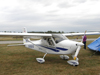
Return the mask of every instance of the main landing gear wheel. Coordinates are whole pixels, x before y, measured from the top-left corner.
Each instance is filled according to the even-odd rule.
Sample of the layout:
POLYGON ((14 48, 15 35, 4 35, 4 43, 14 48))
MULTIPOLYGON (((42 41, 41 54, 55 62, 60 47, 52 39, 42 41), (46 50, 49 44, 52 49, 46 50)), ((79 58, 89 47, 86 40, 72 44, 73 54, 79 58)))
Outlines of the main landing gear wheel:
POLYGON ((41 64, 45 62, 45 59, 41 58, 36 58, 37 62, 41 63, 41 64))
POLYGON ((44 56, 42 57, 44 58, 36 58, 37 62, 41 63, 41 64, 45 62, 45 59, 44 59, 47 54, 46 52, 44 56))

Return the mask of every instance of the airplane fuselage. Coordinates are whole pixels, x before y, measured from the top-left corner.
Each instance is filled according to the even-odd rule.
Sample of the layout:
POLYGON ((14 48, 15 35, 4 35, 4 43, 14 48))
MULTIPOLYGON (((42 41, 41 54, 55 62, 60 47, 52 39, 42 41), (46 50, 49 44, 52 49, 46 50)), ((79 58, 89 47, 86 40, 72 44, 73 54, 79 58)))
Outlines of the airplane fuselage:
POLYGON ((64 40, 54 45, 49 45, 45 44, 44 45, 42 41, 44 40, 36 40, 38 41, 33 41, 32 40, 33 44, 29 42, 25 43, 25 47, 35 50, 45 53, 52 54, 70 54, 75 52, 77 48, 77 44, 81 42, 77 42, 69 40, 64 40))

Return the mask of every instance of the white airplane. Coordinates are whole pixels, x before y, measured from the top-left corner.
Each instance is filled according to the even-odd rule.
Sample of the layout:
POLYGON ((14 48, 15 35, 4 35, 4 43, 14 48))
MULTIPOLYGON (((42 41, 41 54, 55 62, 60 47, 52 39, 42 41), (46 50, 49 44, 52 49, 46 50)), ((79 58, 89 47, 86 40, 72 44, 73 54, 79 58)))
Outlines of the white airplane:
MULTIPOLYGON (((69 56, 65 55, 68 54, 72 54, 72 56, 74 60, 69 60, 67 61, 70 65, 77 66, 79 65, 78 58, 79 57, 77 57, 81 48, 81 46, 85 45, 81 42, 78 42, 70 40, 65 36, 70 36, 79 35, 77 36, 82 35, 98 35, 100 34, 99 32, 83 33, 76 33, 60 34, 45 34, 41 33, 43 34, 39 33, 27 33, 26 27, 25 29, 24 27, 23 33, 0 33, 0 36, 10 36, 23 37, 23 44, 17 44, 19 45, 23 45, 28 48, 39 51, 45 53, 43 57, 44 58, 36 58, 37 62, 42 63, 46 62, 45 61, 45 59, 44 59, 47 54, 59 54, 62 59, 67 59, 65 60, 69 59, 69 56), (31 41, 30 38, 42 38, 39 40, 35 41, 31 41)), ((14 45, 9 45, 12 46, 16 46, 14 45)))

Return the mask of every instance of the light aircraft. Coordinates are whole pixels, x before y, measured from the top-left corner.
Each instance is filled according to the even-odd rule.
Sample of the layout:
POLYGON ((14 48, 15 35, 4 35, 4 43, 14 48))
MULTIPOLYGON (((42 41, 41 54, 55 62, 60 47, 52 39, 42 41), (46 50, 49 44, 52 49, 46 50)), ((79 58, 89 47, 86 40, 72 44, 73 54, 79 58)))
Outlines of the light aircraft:
POLYGON ((45 53, 43 57, 44 58, 36 58, 37 62, 42 63, 46 62, 45 61, 45 59, 44 59, 47 54, 59 54, 62 59, 67 59, 65 60, 69 59, 69 55, 68 57, 67 54, 72 54, 72 56, 74 60, 69 60, 67 61, 70 65, 77 66, 79 65, 78 59, 79 61, 78 57, 77 57, 81 48, 81 46, 85 45, 81 42, 78 42, 70 40, 65 36, 72 36, 77 35, 77 36, 81 35, 79 36, 86 35, 98 35, 100 34, 99 32, 83 33, 75 33, 59 34, 52 34, 36 33, 27 33, 27 29, 25 28, 23 28, 23 33, 0 33, 0 36, 10 36, 23 37, 23 44, 14 45, 10 45, 10 46, 14 46, 23 45, 28 48, 39 51, 45 53), (35 41, 31 41, 30 38, 42 38, 40 39, 35 41))

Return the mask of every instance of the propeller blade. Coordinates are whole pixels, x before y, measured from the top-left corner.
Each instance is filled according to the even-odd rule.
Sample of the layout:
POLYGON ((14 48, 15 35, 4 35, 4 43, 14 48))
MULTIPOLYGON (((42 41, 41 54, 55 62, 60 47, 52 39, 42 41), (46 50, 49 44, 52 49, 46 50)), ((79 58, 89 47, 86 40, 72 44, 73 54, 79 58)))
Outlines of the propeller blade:
POLYGON ((87 31, 85 31, 84 35, 85 35, 87 31))

